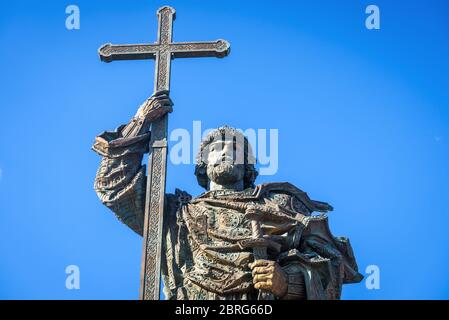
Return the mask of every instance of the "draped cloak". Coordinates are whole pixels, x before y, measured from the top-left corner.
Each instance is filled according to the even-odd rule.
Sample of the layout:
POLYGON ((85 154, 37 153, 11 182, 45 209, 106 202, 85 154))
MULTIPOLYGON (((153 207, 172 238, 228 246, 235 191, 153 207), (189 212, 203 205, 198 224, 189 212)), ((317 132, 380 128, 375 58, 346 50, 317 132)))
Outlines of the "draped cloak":
MULTIPOLYGON (((177 190, 175 196, 169 196, 165 233, 163 269, 162 268, 166 296, 171 299, 256 299, 257 295, 252 284, 252 274, 247 264, 255 260, 252 251, 254 244, 250 219, 245 212, 246 207, 256 205, 262 212, 261 228, 265 239, 269 240, 267 259, 277 261, 292 281, 291 286, 295 286, 294 279, 301 275, 305 281, 297 285, 304 285, 306 299, 340 299, 342 283, 359 282, 362 277, 358 272, 351 246, 347 238, 333 236, 329 229, 326 212, 333 208, 326 203, 310 200, 306 193, 288 183, 268 183, 241 192, 223 191, 210 191, 192 200, 187 193, 177 190), (318 215, 311 215, 313 211, 323 212, 318 215)), ((290 298, 296 297, 294 293, 286 296, 290 298)))

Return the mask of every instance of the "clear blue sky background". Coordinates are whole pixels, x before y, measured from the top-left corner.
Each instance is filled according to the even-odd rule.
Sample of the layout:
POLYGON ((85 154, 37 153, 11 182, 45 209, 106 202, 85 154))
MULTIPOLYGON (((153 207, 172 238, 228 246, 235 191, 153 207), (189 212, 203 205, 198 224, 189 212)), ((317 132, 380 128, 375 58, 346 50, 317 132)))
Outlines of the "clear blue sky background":
MULTIPOLYGON (((449 65, 448 22, 449 6, 446 1, 202 1, 10 1, 0 3, 0 299, 136 299, 138 295, 141 238, 116 220, 112 213, 100 203, 93 190, 93 181, 100 158, 89 149, 96 134, 127 121, 153 89, 153 61, 100 63, 97 48, 105 42, 126 43, 155 41, 157 25, 155 12, 160 5, 170 4, 178 11, 173 38, 178 41, 228 39, 233 51, 227 59, 181 59, 172 64, 172 96, 176 110, 170 117, 170 129, 183 128, 192 131, 192 120, 201 120, 205 129, 227 124, 241 128, 274 128, 279 130, 279 169, 276 175, 260 177, 259 182, 288 181, 307 191, 312 198, 330 202, 336 209, 329 216, 334 234, 350 236, 362 274, 368 265, 379 265, 381 273, 380 290, 368 290, 363 283, 345 286, 344 299, 404 299, 449 298, 449 244, 447 199, 449 194, 449 96, 448 83, 449 65), (65 27, 65 7, 70 4, 77 4, 81 11, 81 30, 68 31, 65 27), (379 5, 381 12, 381 30, 371 31, 365 28, 365 7, 370 4, 379 5), (65 268, 71 264, 79 265, 81 273, 81 290, 67 290, 65 268)), ((193 165, 174 166, 169 164, 167 192, 179 187, 195 195, 202 192, 193 175, 193 165)))

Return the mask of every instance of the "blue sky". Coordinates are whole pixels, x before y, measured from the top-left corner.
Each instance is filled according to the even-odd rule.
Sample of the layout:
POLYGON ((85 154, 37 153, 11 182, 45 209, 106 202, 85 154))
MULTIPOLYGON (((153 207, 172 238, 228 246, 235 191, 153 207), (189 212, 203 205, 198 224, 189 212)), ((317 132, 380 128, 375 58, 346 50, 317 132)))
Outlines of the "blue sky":
MULTIPOLYGON (((97 48, 105 42, 122 43, 153 42, 156 38, 157 20, 155 14, 158 7, 167 4, 177 9, 173 40, 182 41, 226 39, 231 42, 232 54, 224 59, 181 59, 173 61, 171 95, 176 105, 170 119, 170 129, 183 128, 191 131, 193 120, 200 120, 204 129, 227 124, 240 128, 279 129, 279 170, 274 176, 261 176, 257 182, 288 181, 307 191, 312 198, 331 203, 336 210, 329 215, 333 234, 350 237, 362 274, 370 264, 380 267, 380 290, 368 290, 364 283, 345 286, 344 299, 449 299, 449 246, 447 201, 449 193, 449 93, 447 89, 449 69, 449 26, 446 21, 449 7, 445 1, 227 1, 19 1, 0 4, 0 86, 0 299, 136 299, 138 295, 141 238, 116 220, 112 213, 100 203, 93 190, 93 181, 100 158, 89 149, 95 136, 103 130, 112 129, 128 120, 142 101, 150 95, 153 87, 153 61, 100 63, 97 48), (365 8, 370 4, 378 4, 381 14, 381 30, 365 29, 365 8), (80 7, 81 29, 68 31, 65 27, 65 9, 71 3, 80 7), (80 267, 80 290, 66 290, 65 267, 74 264, 80 267)), ((202 192, 193 175, 193 165, 169 165, 167 187, 170 193, 178 186, 196 196, 202 192)))

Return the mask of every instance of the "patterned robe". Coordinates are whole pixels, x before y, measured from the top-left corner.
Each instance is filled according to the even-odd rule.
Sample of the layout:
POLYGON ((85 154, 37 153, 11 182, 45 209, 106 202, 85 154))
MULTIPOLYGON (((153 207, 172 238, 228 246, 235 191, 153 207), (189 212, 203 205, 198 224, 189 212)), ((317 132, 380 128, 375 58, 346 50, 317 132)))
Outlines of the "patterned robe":
MULTIPOLYGON (((264 240, 267 245, 267 259, 277 261, 285 272, 288 282, 288 293, 276 299, 340 299, 342 284, 360 282, 362 277, 358 270, 349 240, 343 237, 334 237, 330 232, 326 213, 333 208, 326 203, 311 200, 306 193, 288 183, 269 183, 241 191, 222 190, 206 192, 193 199, 188 193, 178 190, 173 194, 166 194, 166 201, 162 267, 165 294, 167 299, 189 300, 212 299, 237 300, 257 299, 257 290, 253 288, 252 275, 248 263, 254 261, 253 248, 259 241, 253 237, 249 208, 256 208, 261 217, 260 222, 264 240)), ((141 164, 143 154, 147 151, 149 133, 128 139, 120 138, 119 129, 113 132, 105 132, 97 137, 93 150, 103 156, 96 178, 94 187, 101 201, 115 213, 119 220, 141 235, 143 228, 145 191, 146 185, 145 166, 141 164)))

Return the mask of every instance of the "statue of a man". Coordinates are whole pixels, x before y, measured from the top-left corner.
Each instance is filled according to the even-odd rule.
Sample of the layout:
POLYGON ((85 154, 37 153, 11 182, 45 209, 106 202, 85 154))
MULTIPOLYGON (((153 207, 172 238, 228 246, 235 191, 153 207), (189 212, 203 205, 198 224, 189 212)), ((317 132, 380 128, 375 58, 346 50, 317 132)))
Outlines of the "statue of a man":
MULTIPOLYGON (((259 299, 261 291, 276 299, 340 299, 342 284, 359 282, 362 278, 357 266, 349 240, 343 237, 334 237, 329 230, 327 217, 324 213, 333 209, 328 203, 311 200, 306 193, 288 183, 268 183, 257 186, 253 185, 257 175, 250 146, 243 134, 232 128, 225 126, 214 130, 203 140, 197 160, 195 172, 198 183, 208 191, 193 199, 188 193, 177 189, 175 194, 166 194, 165 220, 162 267, 165 295, 169 300, 221 299, 232 300, 259 299), (237 161, 239 154, 243 156, 243 161, 237 161)), ((166 94, 159 93, 146 100, 128 124, 120 126, 114 132, 104 132, 96 138, 92 149, 103 157, 95 181, 95 190, 103 203, 115 213, 117 218, 141 236, 143 231, 146 181, 146 168, 141 163, 143 155, 147 152, 150 136, 149 127, 152 122, 172 110, 172 102, 166 94)))

